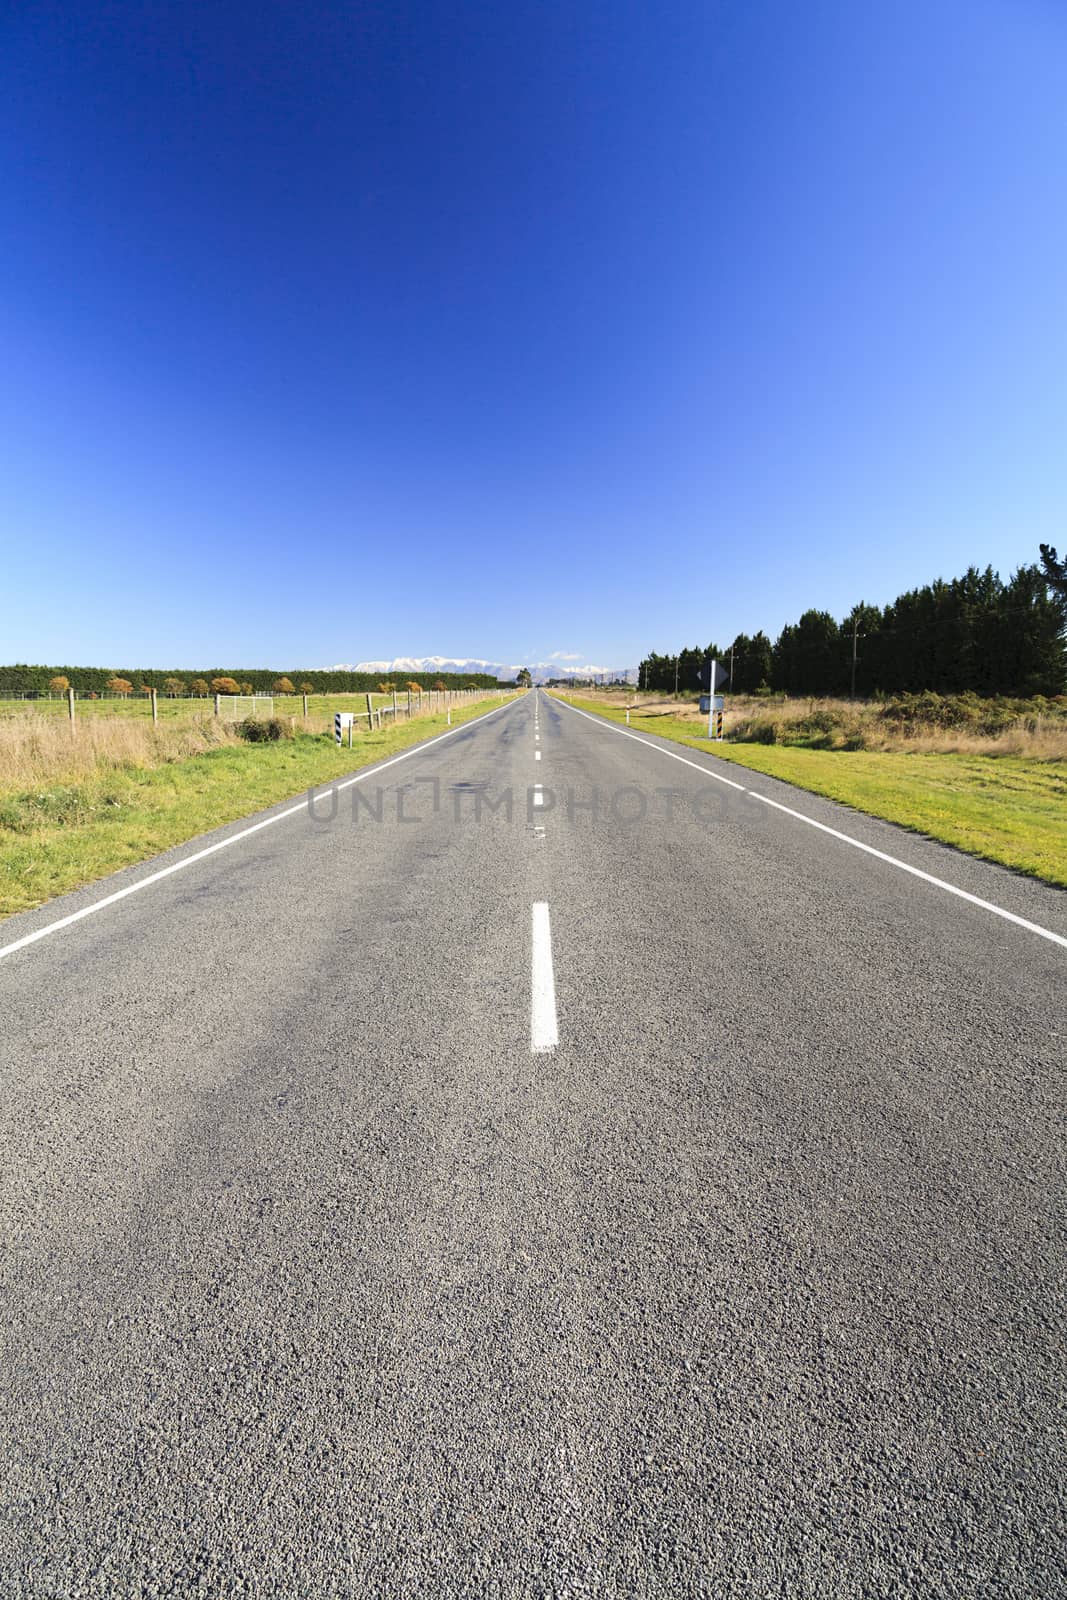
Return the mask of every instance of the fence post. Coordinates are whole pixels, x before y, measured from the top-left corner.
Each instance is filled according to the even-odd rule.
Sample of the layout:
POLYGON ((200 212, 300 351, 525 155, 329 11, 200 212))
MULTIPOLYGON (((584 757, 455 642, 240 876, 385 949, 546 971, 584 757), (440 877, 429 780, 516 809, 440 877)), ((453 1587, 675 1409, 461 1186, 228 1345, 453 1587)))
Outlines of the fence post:
POLYGON ((154 725, 158 724, 158 711, 157 690, 153 687, 151 690, 151 706, 152 720, 154 725))
POLYGON ((303 707, 303 718, 306 723, 308 716, 308 697, 306 693, 303 693, 302 697, 303 707))
POLYGON ((369 691, 366 695, 366 702, 368 714, 368 732, 373 731, 373 712, 372 695, 369 691))
POLYGON ((214 714, 216 718, 220 716, 220 709, 221 695, 217 692, 214 697, 214 714))
POLYGON ((396 724, 398 711, 397 694, 394 688, 392 695, 392 700, 394 720, 394 725, 396 724))
POLYGON ((70 722, 73 724, 75 719, 75 691, 72 686, 68 686, 67 692, 68 704, 68 713, 70 722))

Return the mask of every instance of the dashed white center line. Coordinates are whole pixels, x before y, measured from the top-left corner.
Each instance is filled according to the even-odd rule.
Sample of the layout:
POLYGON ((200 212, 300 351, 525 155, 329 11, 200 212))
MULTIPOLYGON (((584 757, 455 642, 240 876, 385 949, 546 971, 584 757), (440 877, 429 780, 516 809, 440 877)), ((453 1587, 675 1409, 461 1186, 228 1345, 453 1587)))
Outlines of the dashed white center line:
POLYGON ((535 752, 535 761, 541 761, 541 753, 539 750, 535 752))
POLYGON ((532 804, 534 808, 543 807, 543 785, 535 785, 532 800, 532 804))
POLYGON ((531 1049, 533 1053, 546 1053, 555 1049, 558 1042, 558 1034, 549 909, 547 902, 535 902, 532 907, 531 1028, 531 1049))

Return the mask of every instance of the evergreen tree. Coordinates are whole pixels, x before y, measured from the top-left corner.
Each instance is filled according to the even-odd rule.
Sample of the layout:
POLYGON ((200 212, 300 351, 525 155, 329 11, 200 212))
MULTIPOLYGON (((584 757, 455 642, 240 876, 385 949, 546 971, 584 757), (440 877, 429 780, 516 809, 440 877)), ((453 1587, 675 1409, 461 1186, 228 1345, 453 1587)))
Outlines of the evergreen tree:
POLYGON ((1067 602, 1067 556, 1062 560, 1058 559, 1057 548, 1043 543, 1039 547, 1042 569, 1046 583, 1061 601, 1067 602))

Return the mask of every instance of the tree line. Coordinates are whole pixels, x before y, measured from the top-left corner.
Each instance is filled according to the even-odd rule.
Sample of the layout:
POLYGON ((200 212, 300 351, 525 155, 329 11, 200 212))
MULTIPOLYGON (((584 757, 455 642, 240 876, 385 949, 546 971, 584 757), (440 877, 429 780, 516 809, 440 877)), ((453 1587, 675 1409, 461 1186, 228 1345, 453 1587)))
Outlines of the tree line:
MULTIPOLYGON (((381 672, 341 672, 317 670, 225 669, 217 667, 201 670, 109 668, 16 664, 0 667, 0 696, 45 695, 73 687, 79 696, 108 693, 135 693, 154 688, 162 695, 207 695, 216 692, 269 694, 300 693, 331 694, 378 691, 384 679, 381 672), (228 688, 216 691, 213 685, 224 680, 228 688), (65 681, 59 690, 52 686, 61 679, 65 681)), ((433 685, 445 688, 497 688, 497 679, 491 674, 444 673, 434 674, 433 685)))
POLYGON ((701 666, 712 655, 733 669, 729 688, 736 693, 782 692, 799 695, 828 696, 931 691, 944 694, 972 692, 982 695, 1053 696, 1067 691, 1067 587, 1055 551, 1042 546, 1042 565, 1023 565, 1006 583, 989 567, 909 591, 883 608, 859 602, 840 623, 829 612, 811 609, 783 629, 773 644, 765 633, 741 634, 730 644, 682 649, 675 656, 650 653, 640 665, 640 685, 662 693, 697 689, 701 666))

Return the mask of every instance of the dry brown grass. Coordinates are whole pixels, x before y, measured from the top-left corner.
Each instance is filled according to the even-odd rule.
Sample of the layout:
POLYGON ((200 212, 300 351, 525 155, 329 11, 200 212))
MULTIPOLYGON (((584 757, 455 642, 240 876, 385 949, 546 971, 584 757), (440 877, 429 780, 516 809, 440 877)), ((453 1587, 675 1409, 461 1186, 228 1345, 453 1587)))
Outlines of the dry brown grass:
MULTIPOLYGON (((1067 706, 1057 701, 1012 702, 952 700, 922 707, 923 696, 883 702, 851 702, 839 699, 727 697, 723 733, 734 741, 851 750, 1020 757, 1040 761, 1067 761, 1067 706), (970 718, 969 725, 944 726, 935 719, 949 715, 953 709, 970 718)), ((582 690, 579 697, 618 709, 630 704, 633 716, 669 718, 698 728, 707 723, 694 698, 676 701, 669 696, 628 694, 618 690, 582 690)))
POLYGON ((240 741, 232 724, 208 717, 178 722, 162 722, 158 725, 122 717, 83 718, 72 725, 66 719, 28 714, 0 720, 0 792, 17 792, 41 785, 71 782, 119 769, 149 769, 240 741))

